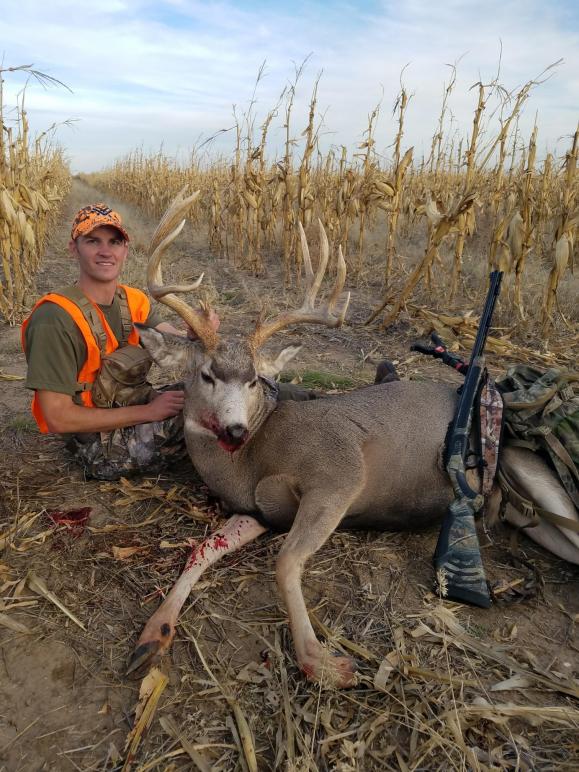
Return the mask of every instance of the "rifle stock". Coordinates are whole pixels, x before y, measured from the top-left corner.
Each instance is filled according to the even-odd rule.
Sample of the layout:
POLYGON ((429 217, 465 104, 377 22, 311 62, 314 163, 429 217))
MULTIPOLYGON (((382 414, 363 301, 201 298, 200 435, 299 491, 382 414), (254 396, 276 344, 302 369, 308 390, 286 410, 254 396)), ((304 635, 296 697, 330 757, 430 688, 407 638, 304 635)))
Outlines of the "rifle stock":
POLYGON ((485 371, 483 354, 495 304, 500 290, 502 272, 495 271, 490 274, 490 284, 464 384, 461 389, 460 396, 448 441, 446 456, 446 468, 452 484, 455 498, 445 515, 434 556, 434 563, 439 591, 443 597, 487 608, 491 603, 481 558, 475 522, 475 516, 484 504, 483 496, 471 488, 466 479, 466 459, 469 448, 469 438, 475 401, 485 371))

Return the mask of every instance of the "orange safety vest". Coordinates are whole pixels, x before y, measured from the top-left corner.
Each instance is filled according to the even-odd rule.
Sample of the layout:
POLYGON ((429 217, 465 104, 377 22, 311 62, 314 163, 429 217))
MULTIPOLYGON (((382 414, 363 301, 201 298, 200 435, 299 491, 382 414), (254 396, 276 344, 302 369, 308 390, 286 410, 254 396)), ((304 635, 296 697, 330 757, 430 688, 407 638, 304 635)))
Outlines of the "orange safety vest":
MULTIPOLYGON (((21 333, 22 346, 25 351, 25 332, 32 315, 39 306, 47 302, 55 303, 67 311, 79 328, 87 348, 87 359, 77 375, 82 404, 87 407, 94 407, 91 390, 101 365, 101 355, 111 353, 119 347, 119 343, 111 329, 101 309, 88 298, 86 306, 90 315, 96 314, 92 321, 99 319, 103 333, 100 341, 96 339, 94 330, 83 311, 76 302, 56 292, 45 295, 35 304, 29 316, 23 323, 21 333)), ((121 289, 125 294, 132 323, 145 323, 150 311, 150 302, 147 296, 140 290, 123 285, 118 285, 117 292, 121 289)), ((37 394, 35 390, 31 407, 32 413, 42 433, 49 433, 48 427, 40 406, 37 394)), ((127 339, 128 345, 138 345, 139 341, 138 331, 133 327, 127 339)))

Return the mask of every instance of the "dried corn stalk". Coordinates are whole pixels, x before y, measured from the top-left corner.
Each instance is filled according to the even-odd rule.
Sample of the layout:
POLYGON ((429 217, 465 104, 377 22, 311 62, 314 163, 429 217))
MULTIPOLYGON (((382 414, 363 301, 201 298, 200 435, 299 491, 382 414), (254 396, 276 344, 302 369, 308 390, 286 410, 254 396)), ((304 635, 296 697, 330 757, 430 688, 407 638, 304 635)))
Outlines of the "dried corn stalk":
POLYGON ((575 132, 571 150, 567 153, 566 162, 565 185, 563 192, 563 198, 560 222, 555 235, 555 250, 554 259, 544 297, 542 312, 542 320, 543 334, 547 333, 551 325, 553 309, 556 299, 557 289, 563 275, 572 258, 575 237, 579 224, 579 214, 576 197, 577 191, 575 183, 576 177, 577 162, 579 151, 579 126, 575 132))
MULTIPOLYGON (((442 109, 428 159, 412 161, 412 150, 401 150, 409 96, 402 87, 396 106, 397 129, 390 163, 376 149, 390 144, 377 130, 378 107, 370 114, 362 142, 352 152, 344 146, 323 155, 318 144, 320 120, 317 113, 318 81, 314 84, 306 127, 300 136, 292 133, 291 120, 302 64, 289 88, 282 93, 284 108, 280 121, 285 142, 279 158, 271 141, 277 107, 267 112, 259 134, 254 137, 253 99, 247 114, 235 115, 234 147, 230 158, 221 156, 203 166, 194 152, 186 163, 178 163, 158 153, 150 157, 138 150, 103 173, 90 178, 93 184, 120 195, 155 215, 185 185, 201 191, 199 206, 195 211, 196 225, 206 224, 211 248, 253 272, 260 271, 266 257, 279 256, 286 287, 300 279, 301 255, 296 237, 297 224, 321 218, 333 246, 342 245, 352 276, 372 284, 380 268, 368 255, 368 247, 380 243, 383 221, 387 222, 385 273, 390 285, 372 319, 388 304, 400 310, 423 278, 427 294, 447 304, 453 295, 463 304, 462 285, 468 294, 487 277, 480 263, 514 274, 508 288, 514 294, 520 322, 527 315, 533 324, 551 325, 559 286, 572 264, 577 242, 577 203, 576 150, 572 150, 560 169, 549 155, 540 169, 535 167, 536 133, 524 143, 518 128, 518 114, 536 80, 528 82, 513 96, 495 82, 477 85, 478 95, 471 134, 464 146, 459 134, 444 135, 445 117, 455 79, 455 69, 444 93, 442 109), (524 306, 525 293, 537 286, 537 267, 552 240, 553 261, 549 286, 545 291, 543 308, 524 306), (489 232, 488 254, 472 251, 464 284, 461 280, 465 247, 479 222, 481 234, 489 232), (476 204, 467 207, 452 224, 447 223, 459 203, 476 192, 476 204), (453 255, 448 254, 444 242, 450 234, 457 233, 453 255), (418 239, 424 239, 417 262, 414 249, 418 239), (492 133, 493 115, 498 118, 498 132, 492 133), (395 263, 395 255, 402 253, 406 256, 395 263)), ((28 201, 27 191, 9 189, 11 198, 0 201, 14 219, 17 237, 32 240, 16 206, 21 197, 28 201)), ((25 271, 15 264, 0 291, 14 295, 25 271)), ((11 236, 0 229, 0 244, 4 238, 12 249, 11 236)), ((508 314, 508 304, 502 303, 501 314, 508 314)))
POLYGON ((0 283, 0 313, 10 324, 21 320, 26 307, 26 294, 40 265, 48 233, 56 218, 61 203, 70 186, 70 174, 60 149, 53 146, 50 141, 52 130, 32 141, 29 135, 28 119, 24 104, 25 91, 21 94, 16 110, 16 126, 9 126, 4 119, 3 86, 5 75, 20 71, 31 75, 41 82, 54 80, 26 66, 0 69, 0 252, 1 260, 0 283))

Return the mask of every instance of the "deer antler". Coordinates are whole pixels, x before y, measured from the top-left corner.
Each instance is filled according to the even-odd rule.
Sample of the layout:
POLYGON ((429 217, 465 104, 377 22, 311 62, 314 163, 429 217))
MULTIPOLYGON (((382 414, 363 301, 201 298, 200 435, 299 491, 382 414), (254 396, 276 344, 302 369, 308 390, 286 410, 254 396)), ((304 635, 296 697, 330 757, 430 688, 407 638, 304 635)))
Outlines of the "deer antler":
POLYGON ((192 329, 203 345, 206 350, 215 348, 218 341, 218 335, 211 326, 209 320, 210 307, 203 306, 203 315, 199 314, 184 301, 174 294, 195 290, 201 285, 203 274, 191 285, 163 285, 161 266, 162 254, 180 233, 185 223, 183 216, 187 210, 198 197, 200 190, 185 198, 183 189, 176 197, 160 221, 153 235, 149 249, 150 256, 147 268, 147 282, 149 291, 154 298, 173 309, 192 329))
POLYGON ((254 332, 249 338, 250 346, 256 351, 275 333, 289 326, 302 323, 309 324, 324 324, 333 328, 341 326, 344 320, 351 294, 348 292, 339 309, 334 312, 344 286, 346 275, 346 264, 340 246, 338 252, 337 273, 335 283, 330 296, 325 305, 316 310, 315 303, 327 266, 329 257, 329 245, 325 230, 319 219, 320 245, 321 252, 319 265, 315 276, 313 271, 306 236, 300 222, 299 226, 306 280, 306 290, 303 304, 299 309, 282 313, 267 323, 258 323, 254 332))

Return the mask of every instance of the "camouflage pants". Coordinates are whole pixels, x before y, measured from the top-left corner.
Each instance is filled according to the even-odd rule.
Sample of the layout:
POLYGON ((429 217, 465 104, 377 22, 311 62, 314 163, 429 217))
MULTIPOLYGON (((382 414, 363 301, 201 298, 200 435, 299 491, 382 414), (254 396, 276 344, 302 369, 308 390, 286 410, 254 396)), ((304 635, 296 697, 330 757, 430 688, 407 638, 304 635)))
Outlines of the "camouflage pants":
MULTIPOLYGON (((163 421, 136 425, 101 433, 70 435, 65 438, 65 446, 72 454, 76 462, 80 464, 87 477, 103 480, 114 480, 143 473, 156 474, 172 463, 187 456, 183 427, 183 416, 181 414, 163 421)), ((278 400, 304 401, 317 398, 324 395, 290 384, 279 384, 278 400)), ((163 387, 160 391, 182 389, 183 383, 163 387)))
POLYGON ((158 473, 169 463, 183 458, 187 455, 183 430, 183 416, 181 414, 163 421, 136 425, 107 432, 68 436, 65 443, 75 459, 82 467, 87 477, 105 480, 115 480, 141 473, 158 473))

